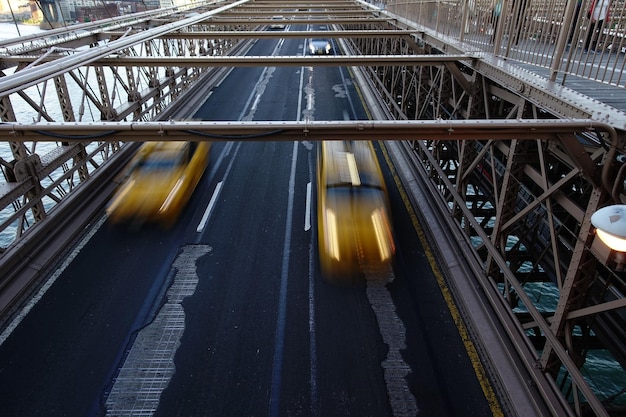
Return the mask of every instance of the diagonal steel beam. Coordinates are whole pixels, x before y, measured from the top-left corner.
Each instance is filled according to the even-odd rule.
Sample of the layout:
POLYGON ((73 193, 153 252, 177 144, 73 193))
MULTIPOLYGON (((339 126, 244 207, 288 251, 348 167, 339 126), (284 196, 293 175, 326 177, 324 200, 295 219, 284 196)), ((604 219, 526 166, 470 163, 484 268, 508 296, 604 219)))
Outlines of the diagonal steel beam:
POLYGON ((233 3, 199 15, 186 18, 176 22, 167 24, 131 35, 72 55, 63 57, 49 63, 31 68, 27 71, 20 71, 3 78, 0 88, 0 96, 11 94, 25 89, 43 81, 63 74, 70 70, 85 66, 105 57, 140 43, 145 42, 171 32, 176 31, 184 27, 201 22, 214 15, 249 2, 251 0, 240 0, 233 3))

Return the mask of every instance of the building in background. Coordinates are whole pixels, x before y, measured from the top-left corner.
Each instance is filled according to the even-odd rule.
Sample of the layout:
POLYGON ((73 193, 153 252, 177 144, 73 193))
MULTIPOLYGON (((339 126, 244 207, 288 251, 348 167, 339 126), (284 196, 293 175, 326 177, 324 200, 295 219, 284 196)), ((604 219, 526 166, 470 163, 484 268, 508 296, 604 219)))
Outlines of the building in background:
POLYGON ((0 21, 7 22, 12 22, 16 21, 22 23, 29 23, 37 20, 35 14, 39 14, 37 6, 35 1, 23 0, 0 0, 0 21))
POLYGON ((88 22, 122 15, 165 7, 170 7, 177 3, 171 0, 125 0, 121 1, 83 0, 0 0, 0 21, 33 24, 39 24, 44 29, 49 29, 79 22, 88 22))

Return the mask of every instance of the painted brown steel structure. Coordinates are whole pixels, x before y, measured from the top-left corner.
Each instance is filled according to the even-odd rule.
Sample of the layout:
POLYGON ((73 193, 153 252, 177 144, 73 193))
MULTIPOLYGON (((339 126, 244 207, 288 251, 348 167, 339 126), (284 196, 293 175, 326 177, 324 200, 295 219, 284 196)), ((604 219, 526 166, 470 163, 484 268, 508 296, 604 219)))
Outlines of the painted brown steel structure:
MULTIPOLYGON (((429 182, 443 213, 463 238, 467 257, 480 260, 476 280, 501 316, 515 316, 517 325, 509 334, 526 358, 547 398, 561 397, 572 388, 571 415, 608 415, 619 412, 616 405, 594 392, 579 371, 588 353, 598 346, 612 352, 618 366, 626 367, 623 331, 626 286, 619 255, 606 250, 596 240, 589 218, 599 207, 623 201, 626 114, 526 71, 475 45, 459 42, 467 2, 433 2, 439 9, 456 11, 431 23, 422 2, 393 2, 386 11, 360 1, 319 2, 314 8, 295 2, 244 1, 205 3, 186 10, 173 9, 58 29, 40 36, 0 42, 0 136, 10 143, 13 161, 1 159, 0 209, 14 208, 12 214, 0 226, 0 233, 15 225, 15 242, 0 253, 1 264, 12 265, 8 259, 27 239, 27 231, 45 227, 64 205, 74 204, 76 190, 94 183, 103 171, 119 163, 125 142, 158 138, 165 140, 280 140, 365 139, 400 140, 414 162, 414 170, 429 182), (352 122, 288 122, 215 123, 170 121, 181 98, 188 99, 196 86, 216 84, 227 65, 346 65, 352 67, 375 120, 352 122), (329 36, 345 56, 319 57, 239 57, 275 14, 288 15, 290 24, 306 23, 327 24, 329 36), (545 288, 558 292, 558 303, 546 312, 531 295, 545 288), (14 102, 23 102, 28 111, 15 112, 14 102), (69 93, 68 85, 81 92, 78 100, 69 93), (40 152, 43 142, 53 142, 50 148, 40 152), (39 97, 29 93, 28 87, 37 88, 39 97), (291 16, 283 10, 300 9, 291 16), (41 202, 52 201, 52 209, 41 202)), ((480 22, 490 14, 485 2, 476 2, 480 22)), ((262 32, 264 37, 281 37, 281 32, 262 32)), ((467 36, 482 42, 485 34, 467 36)), ((306 32, 282 36, 307 37, 306 32)), ((529 2, 535 11, 541 1, 529 2)), ((9 287, 5 277, 0 287, 9 287)))

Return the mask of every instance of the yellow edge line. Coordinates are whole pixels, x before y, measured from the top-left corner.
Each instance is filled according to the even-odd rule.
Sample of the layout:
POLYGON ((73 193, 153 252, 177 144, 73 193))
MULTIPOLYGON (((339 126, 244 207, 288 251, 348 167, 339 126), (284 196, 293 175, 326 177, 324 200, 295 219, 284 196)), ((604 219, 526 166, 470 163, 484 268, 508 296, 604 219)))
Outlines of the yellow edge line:
POLYGON ((364 98, 361 90, 358 84, 355 80, 355 77, 351 67, 347 67, 347 69, 356 91, 359 98, 360 99, 366 114, 368 120, 372 120, 372 116, 371 114, 364 98))
POLYGON ((425 254, 449 310, 458 330, 477 377, 482 390, 492 412, 493 416, 504 416, 498 400, 480 360, 477 349, 471 339, 457 307, 453 297, 437 264, 436 259, 423 230, 420 225, 416 214, 413 209, 407 194, 395 169, 391 161, 386 148, 383 142, 379 141, 380 146, 402 199, 411 219, 413 226, 424 249, 425 254))
MULTIPOLYGON (((476 347, 471 339, 454 300, 445 282, 445 280, 439 268, 432 250, 424 232, 420 225, 416 214, 412 206, 405 189, 392 163, 383 141, 379 141, 379 144, 398 190, 409 215, 414 228, 423 247, 426 256, 444 299, 446 303, 460 335, 473 368, 484 395, 487 401, 493 416, 498 417, 505 417, 499 402, 483 366, 480 360, 476 347)), ((367 117, 371 120, 371 114, 364 98, 358 84, 354 83, 358 95, 366 112, 367 117)), ((348 66, 349 75, 354 79, 354 75, 348 66)))

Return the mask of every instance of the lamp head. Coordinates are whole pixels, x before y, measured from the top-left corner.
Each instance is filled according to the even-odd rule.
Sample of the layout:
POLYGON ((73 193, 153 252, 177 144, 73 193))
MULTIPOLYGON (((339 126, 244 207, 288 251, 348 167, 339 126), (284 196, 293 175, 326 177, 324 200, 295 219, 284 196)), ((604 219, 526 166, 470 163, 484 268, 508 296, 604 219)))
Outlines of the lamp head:
POLYGON ((611 205, 598 210, 591 217, 591 222, 596 229, 596 234, 607 246, 613 250, 621 252, 626 252, 626 205, 611 205))

